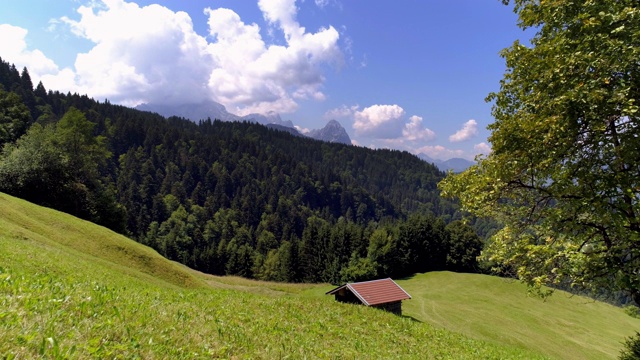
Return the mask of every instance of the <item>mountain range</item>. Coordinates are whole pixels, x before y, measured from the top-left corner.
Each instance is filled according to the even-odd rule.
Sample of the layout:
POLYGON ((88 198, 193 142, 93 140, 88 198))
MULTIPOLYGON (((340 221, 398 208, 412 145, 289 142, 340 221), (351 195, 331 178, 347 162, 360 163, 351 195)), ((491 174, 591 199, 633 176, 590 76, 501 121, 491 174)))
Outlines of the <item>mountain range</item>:
POLYGON ((423 153, 416 155, 421 159, 429 163, 432 163, 442 171, 447 171, 451 170, 455 173, 461 172, 465 170, 476 163, 466 159, 460 158, 453 158, 446 160, 440 160, 434 159, 423 153))
MULTIPOLYGON (((283 120, 278 113, 271 111, 265 114, 254 113, 242 116, 237 115, 229 112, 224 105, 213 101, 205 101, 207 102, 178 105, 152 104, 139 104, 136 109, 144 111, 155 112, 165 117, 176 116, 188 119, 195 122, 209 118, 225 121, 246 121, 258 123, 277 130, 287 132, 295 136, 304 136, 323 141, 333 143, 352 144, 350 137, 343 126, 337 120, 331 120, 322 129, 314 129, 304 133, 300 132, 295 126, 291 120, 283 120)), ((434 159, 425 154, 417 154, 419 158, 438 167, 442 171, 462 172, 475 163, 462 158, 453 158, 445 161, 434 159)))
POLYGON ((324 128, 311 130, 307 133, 301 133, 294 125, 291 120, 282 120, 278 113, 271 111, 265 114, 254 113, 243 116, 236 115, 227 111, 224 105, 218 103, 213 101, 207 101, 203 103, 175 105, 151 104, 142 104, 137 106, 136 109, 144 111, 154 112, 166 117, 177 116, 188 119, 195 122, 209 118, 225 121, 246 121, 255 122, 280 131, 285 131, 297 136, 306 136, 318 140, 335 143, 351 144, 351 140, 345 129, 338 121, 334 120, 329 121, 324 128))

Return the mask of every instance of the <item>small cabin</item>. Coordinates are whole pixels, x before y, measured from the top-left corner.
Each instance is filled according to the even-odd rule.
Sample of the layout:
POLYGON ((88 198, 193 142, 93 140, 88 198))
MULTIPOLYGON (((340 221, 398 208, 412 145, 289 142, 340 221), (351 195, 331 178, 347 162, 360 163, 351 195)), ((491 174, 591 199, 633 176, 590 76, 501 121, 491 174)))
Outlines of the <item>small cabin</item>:
POLYGON ((401 304, 402 300, 411 299, 409 294, 390 278, 353 283, 348 283, 337 287, 327 292, 326 295, 334 295, 336 301, 348 303, 361 304, 382 309, 400 315, 402 312, 401 304))

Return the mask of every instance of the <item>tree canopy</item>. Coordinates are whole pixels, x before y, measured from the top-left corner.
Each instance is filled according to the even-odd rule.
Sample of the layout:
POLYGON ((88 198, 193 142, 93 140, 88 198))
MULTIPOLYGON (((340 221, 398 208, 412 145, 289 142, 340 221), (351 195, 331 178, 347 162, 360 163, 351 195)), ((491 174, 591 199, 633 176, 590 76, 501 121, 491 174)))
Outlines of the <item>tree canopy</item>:
POLYGON ((508 270, 535 287, 546 284, 625 291, 640 303, 640 128, 638 108, 640 97, 640 5, 637 0, 593 0, 579 1, 557 0, 514 0, 513 5, 523 29, 531 28, 537 31, 529 46, 516 42, 502 52, 507 69, 498 92, 490 94, 487 100, 493 102, 494 123, 490 125, 492 152, 464 173, 449 176, 439 185, 445 195, 460 198, 463 209, 475 214, 494 217, 504 224, 504 228, 492 237, 490 245, 483 252, 484 259, 503 271, 508 270))

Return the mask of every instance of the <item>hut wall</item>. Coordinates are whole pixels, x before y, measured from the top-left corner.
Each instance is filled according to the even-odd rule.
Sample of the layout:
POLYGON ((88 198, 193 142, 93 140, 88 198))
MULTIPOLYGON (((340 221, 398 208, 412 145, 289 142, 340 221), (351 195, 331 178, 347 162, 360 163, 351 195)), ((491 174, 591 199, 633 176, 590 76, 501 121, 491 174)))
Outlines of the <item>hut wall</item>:
POLYGON ((335 300, 340 302, 356 304, 362 304, 362 303, 352 292, 347 290, 348 289, 342 289, 336 293, 335 294, 335 300))
POLYGON ((402 314, 402 310, 401 301, 395 301, 397 302, 392 302, 376 305, 374 307, 382 309, 391 312, 395 314, 400 315, 402 314))

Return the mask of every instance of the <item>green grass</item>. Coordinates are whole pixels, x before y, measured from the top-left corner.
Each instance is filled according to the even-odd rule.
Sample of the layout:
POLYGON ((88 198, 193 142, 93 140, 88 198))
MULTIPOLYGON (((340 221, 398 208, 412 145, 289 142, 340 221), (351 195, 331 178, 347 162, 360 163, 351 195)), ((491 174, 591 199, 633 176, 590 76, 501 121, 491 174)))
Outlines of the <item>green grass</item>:
POLYGON ((572 296, 566 292, 558 291, 545 300, 527 295, 526 286, 516 281, 475 274, 459 274, 447 272, 435 272, 415 276, 398 282, 414 298, 403 303, 404 313, 424 322, 477 339, 529 349, 554 358, 567 359, 615 359, 622 348, 622 340, 640 330, 640 319, 632 318, 619 308, 579 296, 572 296))
POLYGON ((488 276, 445 272, 421 274, 399 282, 414 298, 403 303, 404 318, 371 308, 335 303, 331 297, 323 295, 331 285, 284 284, 202 274, 177 263, 166 260, 154 251, 101 227, 0 193, 0 358, 185 358, 325 358, 508 359, 512 358, 615 359, 624 339, 640 329, 640 320, 626 315, 622 309, 559 291, 545 301, 529 296, 521 283, 488 276))
POLYGON ((322 293, 327 286, 294 285, 255 282, 237 278, 222 278, 203 275, 162 258, 154 251, 107 230, 58 212, 42 208, 0 193, 0 358, 51 358, 193 359, 230 358, 315 358, 368 359, 391 358, 440 359, 519 359, 541 358, 537 353, 511 346, 477 340, 406 317, 400 317, 371 308, 337 303, 322 293))

